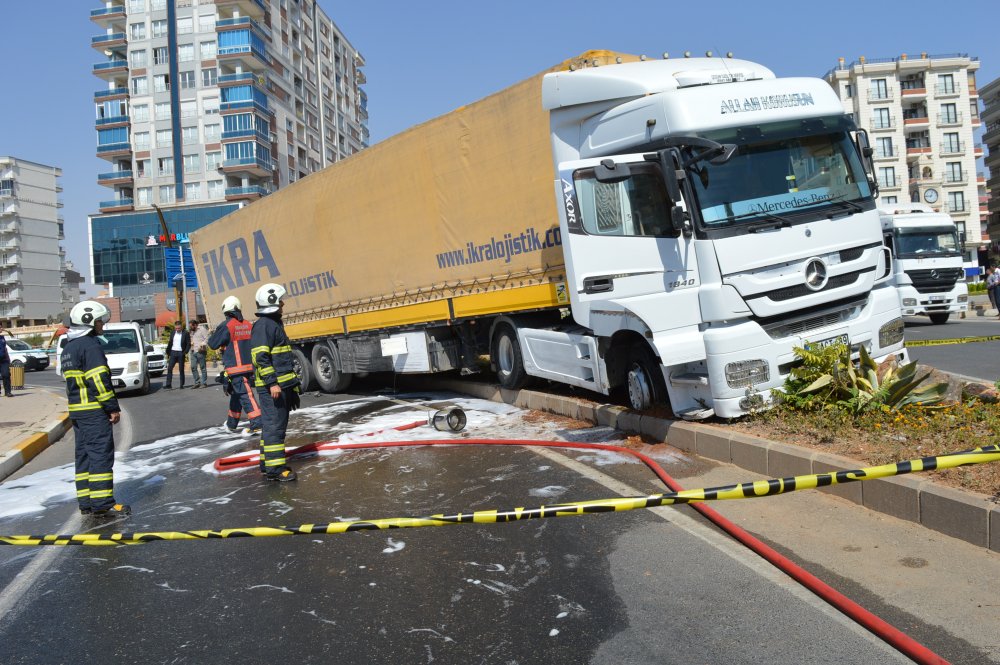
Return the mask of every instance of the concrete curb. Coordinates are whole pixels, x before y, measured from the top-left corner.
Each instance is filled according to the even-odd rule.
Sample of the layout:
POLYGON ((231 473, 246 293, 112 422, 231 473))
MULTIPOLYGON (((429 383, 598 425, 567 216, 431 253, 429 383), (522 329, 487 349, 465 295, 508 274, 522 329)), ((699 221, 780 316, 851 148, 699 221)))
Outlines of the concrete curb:
MULTIPOLYGON (((769 479, 863 468, 865 464, 848 458, 735 432, 722 426, 678 421, 644 415, 619 406, 588 404, 576 399, 529 390, 511 391, 488 384, 480 384, 451 379, 434 379, 433 384, 443 389, 612 427, 628 433, 639 434, 709 459, 732 464, 769 479)), ((863 481, 819 489, 872 510, 916 523, 938 532, 1000 553, 1000 504, 985 495, 934 484, 915 475, 863 481)))
POLYGON ((57 419, 49 422, 38 432, 22 440, 11 450, 0 456, 0 482, 5 479, 21 468, 29 461, 58 440, 71 429, 71 421, 67 414, 57 419))

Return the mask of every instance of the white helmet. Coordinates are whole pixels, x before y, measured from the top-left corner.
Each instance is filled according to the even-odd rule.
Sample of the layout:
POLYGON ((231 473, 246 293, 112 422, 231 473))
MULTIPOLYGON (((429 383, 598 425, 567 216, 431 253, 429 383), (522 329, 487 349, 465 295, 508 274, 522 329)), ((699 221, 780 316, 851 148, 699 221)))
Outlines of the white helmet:
POLYGON ((222 306, 222 312, 224 313, 231 312, 237 310, 241 310, 241 304, 239 299, 235 296, 229 296, 223 301, 222 306))
POLYGON ((279 305, 282 298, 286 295, 287 291, 282 285, 274 283, 266 283, 257 290, 255 298, 259 314, 270 314, 278 311, 279 305))
POLYGON ((102 319, 106 322, 110 317, 110 312, 107 307, 96 301, 88 300, 77 303, 70 311, 70 320, 72 325, 92 327, 98 319, 102 319))

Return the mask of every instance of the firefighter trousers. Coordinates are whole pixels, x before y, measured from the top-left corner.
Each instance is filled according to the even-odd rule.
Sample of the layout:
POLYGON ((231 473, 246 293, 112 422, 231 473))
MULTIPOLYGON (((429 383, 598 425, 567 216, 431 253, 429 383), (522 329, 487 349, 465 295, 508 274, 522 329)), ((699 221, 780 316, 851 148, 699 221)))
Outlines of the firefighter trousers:
POLYGON ((80 509, 97 511, 111 508, 115 503, 113 495, 113 481, 114 443, 112 425, 105 410, 96 410, 91 412, 78 413, 72 417, 75 445, 75 480, 77 497, 80 509))
POLYGON ((229 399, 229 407, 227 425, 229 429, 235 430, 238 424, 241 412, 245 412, 249 421, 249 429, 258 431, 261 427, 261 410, 256 392, 252 386, 252 375, 238 375, 230 377, 232 389, 229 399))
POLYGON ((267 388, 257 388, 257 396, 261 411, 261 423, 262 427, 260 440, 261 462, 260 470, 264 473, 276 473, 286 465, 285 448, 285 436, 289 418, 288 395, 291 389, 284 389, 278 399, 272 398, 267 388))

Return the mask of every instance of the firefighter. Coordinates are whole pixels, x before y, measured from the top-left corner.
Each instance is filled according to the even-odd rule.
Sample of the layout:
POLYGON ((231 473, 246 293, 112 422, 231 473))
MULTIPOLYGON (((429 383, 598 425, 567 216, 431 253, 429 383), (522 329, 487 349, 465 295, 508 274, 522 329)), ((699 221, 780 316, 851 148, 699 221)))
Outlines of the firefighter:
POLYGON ((243 318, 240 300, 234 296, 229 296, 222 302, 222 310, 225 318, 213 332, 208 341, 209 349, 223 349, 222 358, 226 380, 223 384, 224 388, 228 383, 229 406, 226 427, 229 431, 235 433, 242 412, 246 412, 249 422, 243 433, 252 436, 259 436, 261 431, 261 410, 252 383, 254 368, 251 359, 251 352, 250 340, 253 323, 243 318))
POLYGON ((294 371, 292 349, 281 320, 285 290, 280 284, 266 283, 256 291, 257 319, 253 324, 251 336, 251 356, 255 371, 255 384, 262 413, 262 434, 260 439, 261 469, 267 479, 284 482, 296 480, 297 474, 286 464, 285 451, 285 435, 290 411, 299 408, 299 379, 294 371))
POLYGON ((97 301, 84 301, 75 305, 70 312, 71 327, 67 333, 67 342, 61 355, 61 366, 66 385, 69 413, 74 431, 75 445, 75 480, 79 507, 82 514, 100 516, 121 516, 131 514, 130 506, 115 502, 113 494, 113 472, 114 452, 113 425, 119 422, 121 411, 112 386, 111 376, 106 357, 97 338, 103 331, 104 324, 110 317, 110 311, 97 301))

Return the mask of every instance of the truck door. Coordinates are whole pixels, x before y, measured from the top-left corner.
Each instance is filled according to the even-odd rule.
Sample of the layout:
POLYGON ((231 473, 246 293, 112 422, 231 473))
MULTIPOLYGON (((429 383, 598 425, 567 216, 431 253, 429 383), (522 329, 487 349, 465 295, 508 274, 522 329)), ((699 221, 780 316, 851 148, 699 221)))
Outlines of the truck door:
POLYGON ((659 164, 645 160, 642 154, 568 162, 560 165, 557 192, 560 202, 561 228, 571 303, 575 321, 603 335, 601 320, 608 314, 623 310, 638 315, 651 330, 661 330, 671 327, 667 322, 670 313, 664 306, 663 297, 680 289, 690 288, 695 299, 698 272, 692 238, 685 238, 670 222, 669 212, 675 203, 669 199, 659 164))

